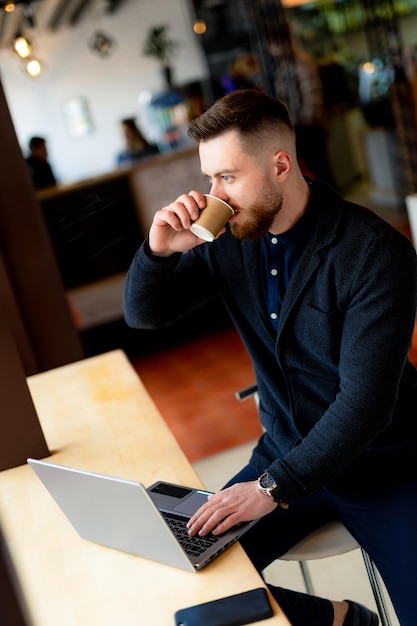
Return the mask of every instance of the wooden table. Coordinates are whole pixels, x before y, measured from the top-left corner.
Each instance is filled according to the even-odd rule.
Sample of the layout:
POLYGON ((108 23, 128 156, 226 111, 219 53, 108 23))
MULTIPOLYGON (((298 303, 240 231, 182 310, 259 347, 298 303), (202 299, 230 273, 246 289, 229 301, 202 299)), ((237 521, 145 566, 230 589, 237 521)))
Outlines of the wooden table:
MULTIPOLYGON (((168 626, 174 623, 173 614, 177 609, 265 585, 240 546, 236 544, 200 572, 190 573, 87 542, 79 537, 31 469, 26 465, 0 473, 0 522, 33 626, 168 626)), ((142 482, 146 486, 159 479, 201 488, 201 482, 175 440, 123 352, 117 350, 30 377, 27 382, 49 447, 52 462, 142 482)), ((272 598, 275 616, 264 623, 288 626, 288 621, 272 598)))

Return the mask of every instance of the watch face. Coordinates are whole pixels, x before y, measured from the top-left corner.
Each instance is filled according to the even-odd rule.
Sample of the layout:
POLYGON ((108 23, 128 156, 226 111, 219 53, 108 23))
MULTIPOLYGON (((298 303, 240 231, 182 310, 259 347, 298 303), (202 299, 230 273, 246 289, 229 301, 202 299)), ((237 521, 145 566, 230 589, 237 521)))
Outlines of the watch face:
POLYGON ((260 482, 261 487, 266 489, 271 490, 275 489, 277 486, 274 480, 269 474, 265 473, 260 477, 259 484, 260 482))

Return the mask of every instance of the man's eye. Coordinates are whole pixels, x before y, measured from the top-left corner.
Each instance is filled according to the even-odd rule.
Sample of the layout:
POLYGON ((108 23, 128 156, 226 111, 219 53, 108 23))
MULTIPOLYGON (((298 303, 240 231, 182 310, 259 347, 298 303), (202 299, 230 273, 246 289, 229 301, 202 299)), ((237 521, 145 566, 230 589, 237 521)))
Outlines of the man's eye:
POLYGON ((232 178, 228 175, 223 175, 223 177, 222 177, 225 182, 229 182, 231 179, 232 178))

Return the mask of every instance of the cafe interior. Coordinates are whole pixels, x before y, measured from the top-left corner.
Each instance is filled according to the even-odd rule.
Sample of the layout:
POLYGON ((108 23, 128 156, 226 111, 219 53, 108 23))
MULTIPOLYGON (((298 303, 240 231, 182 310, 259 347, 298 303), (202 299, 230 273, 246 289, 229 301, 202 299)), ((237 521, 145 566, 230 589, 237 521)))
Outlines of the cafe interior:
MULTIPOLYGON (((0 321, 2 344, 0 359, 6 399, 0 422, 1 471, 5 474, 24 464, 41 433, 30 405, 25 418, 28 378, 121 349, 205 486, 216 491, 246 460, 260 431, 254 398, 239 403, 235 392, 254 383, 251 362, 220 301, 214 302, 171 327, 156 332, 128 329, 123 319, 122 297, 124 277, 135 252, 145 238, 154 212, 188 189, 209 190, 200 170, 197 150, 187 135, 187 124, 226 92, 249 85, 282 98, 296 97, 288 68, 299 51, 314 61, 320 75, 326 123, 326 153, 333 183, 345 197, 372 209, 417 244, 417 0, 34 0, 14 1, 0 1, 0 139, 3 154, 0 172, 0 321), (44 136, 57 184, 36 190, 25 161, 31 136, 44 136), (148 143, 157 147, 154 154, 121 165, 117 158, 124 145, 120 121, 133 118, 148 143)), ((371 607, 376 606, 359 549, 348 553, 313 561, 308 565, 317 595, 350 597, 371 607)), ((31 619, 8 545, 8 523, 0 501, 3 561, 0 583, 11 616, 7 626, 42 624, 31 619)), ((271 583, 304 591, 298 562, 278 561, 267 574, 271 583)), ((410 357, 417 364, 417 337, 416 333, 410 357)), ((392 624, 398 624, 388 601, 392 624)))

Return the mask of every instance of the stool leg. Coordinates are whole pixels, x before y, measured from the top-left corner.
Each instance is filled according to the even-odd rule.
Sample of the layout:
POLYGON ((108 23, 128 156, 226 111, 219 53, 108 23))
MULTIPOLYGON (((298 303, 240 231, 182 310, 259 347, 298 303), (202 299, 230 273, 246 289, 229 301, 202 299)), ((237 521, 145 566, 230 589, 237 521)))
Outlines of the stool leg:
POLYGON ((299 561, 299 563, 302 575, 307 592, 310 595, 314 595, 313 585, 307 564, 305 561, 299 561))
POLYGON ((383 592, 378 579, 378 573, 372 560, 365 550, 361 548, 363 558, 368 576, 375 600, 382 626, 392 626, 383 592))

